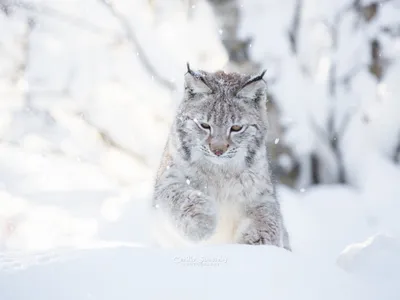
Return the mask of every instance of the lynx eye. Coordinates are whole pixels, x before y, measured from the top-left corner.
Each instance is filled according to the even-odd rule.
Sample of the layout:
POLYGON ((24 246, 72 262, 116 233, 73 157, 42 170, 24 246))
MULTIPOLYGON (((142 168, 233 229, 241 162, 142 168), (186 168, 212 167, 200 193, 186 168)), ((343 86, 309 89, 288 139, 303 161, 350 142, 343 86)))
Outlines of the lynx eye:
POLYGON ((210 129, 211 128, 209 124, 205 123, 200 123, 200 126, 204 129, 210 129))
POLYGON ((243 126, 235 125, 234 124, 231 128, 231 132, 238 132, 242 130, 243 126))

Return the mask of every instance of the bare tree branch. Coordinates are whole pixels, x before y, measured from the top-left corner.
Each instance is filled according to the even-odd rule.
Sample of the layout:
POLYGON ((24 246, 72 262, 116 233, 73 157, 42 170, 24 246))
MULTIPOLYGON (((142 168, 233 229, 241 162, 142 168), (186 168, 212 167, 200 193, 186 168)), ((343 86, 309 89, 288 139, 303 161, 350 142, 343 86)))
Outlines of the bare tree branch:
MULTIPOLYGON (((15 2, 14 5, 25 10, 57 19, 91 32, 98 34, 104 34, 117 38, 119 37, 115 32, 102 28, 75 16, 69 15, 49 7, 42 5, 35 5, 24 2, 15 2)), ((147 58, 138 40, 127 19, 122 14, 118 13, 110 2, 103 0, 99 0, 111 13, 118 21, 125 32, 126 37, 130 43, 134 46, 139 58, 146 69, 156 81, 171 90, 175 90, 175 85, 171 82, 163 77, 156 71, 147 58)))
POLYGON ((29 81, 29 74, 27 74, 27 71, 31 62, 31 35, 36 26, 36 22, 33 18, 29 17, 27 20, 27 27, 22 45, 22 49, 24 54, 24 58, 20 65, 18 66, 17 71, 17 76, 14 81, 23 85, 25 110, 26 109, 29 111, 38 115, 42 115, 46 121, 50 123, 54 123, 55 121, 51 114, 48 111, 44 110, 37 109, 32 102, 32 96, 31 89, 29 81))
MULTIPOLYGON (((400 35, 400 23, 396 24, 387 25, 382 27, 381 27, 380 31, 384 33, 393 38, 399 37, 400 35)), ((400 1, 399 2, 400 4, 400 1)))
POLYGON ((105 6, 118 22, 119 22, 132 46, 133 46, 138 54, 140 60, 147 71, 151 74, 153 78, 165 87, 172 91, 176 89, 175 85, 168 80, 162 77, 155 69, 152 65, 149 60, 146 56, 145 52, 141 46, 129 22, 126 17, 119 13, 114 7, 108 0, 99 0, 99 2, 105 6))
POLYGON ((30 89, 29 83, 27 79, 24 79, 24 77, 27 78, 27 76, 26 72, 31 62, 31 54, 30 56, 31 48, 31 43, 30 41, 31 35, 36 25, 34 19, 30 18, 28 18, 27 23, 27 29, 24 38, 22 47, 24 55, 24 59, 18 68, 18 73, 22 74, 21 75, 19 79, 24 81, 25 86, 24 88, 25 94, 24 96, 25 104, 30 110, 32 107, 30 89))
POLYGON ((395 149, 393 157, 393 161, 397 164, 399 164, 400 162, 400 134, 399 134, 396 148, 395 149))
POLYGON ((296 0, 294 11, 294 14, 292 20, 291 26, 288 33, 289 35, 289 40, 292 53, 296 54, 298 50, 298 41, 297 43, 299 28, 300 30, 300 22, 303 3, 303 0, 296 0))
POLYGON ((116 149, 130 157, 134 159, 143 165, 149 168, 149 164, 144 156, 129 149, 125 148, 117 142, 104 130, 100 128, 99 128, 84 116, 85 115, 81 113, 77 115, 77 116, 89 126, 96 130, 104 143, 108 146, 116 149))
MULTIPOLYGON (((37 95, 55 95, 59 96, 68 94, 70 82, 73 76, 73 71, 67 80, 66 86, 63 90, 35 92, 31 89, 28 78, 27 70, 31 62, 31 47, 30 38, 36 24, 35 20, 30 16, 27 21, 27 28, 24 37, 22 47, 24 58, 17 69, 18 76, 14 81, 23 83, 25 108, 29 111, 38 115, 40 115, 52 123, 56 123, 56 121, 48 110, 40 110, 36 108, 32 102, 32 99, 37 95)), ((105 131, 98 128, 88 120, 80 115, 80 118, 88 125, 95 129, 105 144, 120 151, 133 158, 137 161, 145 166, 149 166, 145 157, 128 149, 126 149, 120 145, 105 131)), ((23 7, 30 10, 39 11, 42 10, 38 8, 25 3, 24 2, 23 7)), ((85 24, 85 26, 90 23, 76 23, 77 19, 73 19, 75 25, 79 24, 78 26, 85 24)), ((47 13, 51 11, 46 9, 47 13)), ((66 18, 70 21, 72 19, 66 18)))
POLYGON ((53 8, 40 4, 34 4, 23 2, 15 2, 14 5, 19 8, 32 12, 38 15, 44 15, 58 20, 80 28, 81 29, 89 31, 96 34, 107 35, 114 37, 118 36, 114 31, 105 29, 107 28, 102 28, 83 19, 76 16, 70 15, 59 11, 53 8))
POLYGON ((355 114, 356 110, 351 110, 353 111, 348 111, 344 117, 340 125, 339 126, 338 130, 336 130, 334 135, 333 137, 340 140, 341 139, 342 139, 345 133, 345 132, 349 125, 352 119, 355 114))
POLYGON ((366 67, 365 66, 364 64, 359 64, 361 65, 356 65, 351 68, 348 72, 336 80, 340 84, 348 85, 351 80, 362 70, 366 67))
POLYGON ((320 182, 326 183, 341 182, 343 174, 344 167, 341 158, 340 152, 338 147, 332 147, 332 141, 337 141, 335 136, 331 138, 331 135, 322 128, 310 117, 311 128, 313 128, 315 132, 315 136, 318 138, 318 142, 316 144, 318 148, 316 152, 314 153, 317 159, 324 162, 324 165, 327 165, 328 175, 326 170, 322 170, 321 167, 318 171, 320 176, 325 178, 321 178, 320 182))

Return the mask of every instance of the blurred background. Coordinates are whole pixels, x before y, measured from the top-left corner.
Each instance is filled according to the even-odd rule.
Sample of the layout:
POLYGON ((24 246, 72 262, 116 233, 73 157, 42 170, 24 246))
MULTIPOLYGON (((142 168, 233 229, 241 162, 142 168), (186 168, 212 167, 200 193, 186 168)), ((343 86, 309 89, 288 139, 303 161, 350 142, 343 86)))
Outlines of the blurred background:
POLYGON ((272 164, 294 248, 306 251, 307 247, 326 248, 334 257, 349 243, 362 240, 377 232, 400 234, 400 186, 400 1, 396 0, 34 0, 0 0, 0 250, 42 250, 81 244, 100 239, 147 243, 146 214, 154 176, 176 107, 181 99, 186 62, 190 62, 192 69, 219 70, 254 73, 267 68, 270 126, 269 140, 272 164))

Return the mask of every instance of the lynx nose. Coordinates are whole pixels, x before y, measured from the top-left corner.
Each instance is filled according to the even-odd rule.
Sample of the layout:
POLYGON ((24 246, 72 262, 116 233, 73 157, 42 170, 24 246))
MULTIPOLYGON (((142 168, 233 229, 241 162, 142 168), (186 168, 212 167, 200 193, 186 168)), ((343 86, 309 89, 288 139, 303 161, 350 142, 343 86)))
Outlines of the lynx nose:
POLYGON ((215 155, 220 156, 228 150, 229 144, 225 142, 211 142, 209 145, 210 149, 215 155))

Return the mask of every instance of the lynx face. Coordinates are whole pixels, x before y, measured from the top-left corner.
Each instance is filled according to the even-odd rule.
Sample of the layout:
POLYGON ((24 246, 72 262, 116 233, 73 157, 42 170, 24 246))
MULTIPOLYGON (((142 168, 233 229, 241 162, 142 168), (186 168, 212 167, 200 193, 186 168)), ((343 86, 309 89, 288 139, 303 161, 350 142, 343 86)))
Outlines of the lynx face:
POLYGON ((174 127, 178 138, 178 148, 186 160, 190 161, 206 159, 215 164, 224 164, 232 161, 232 159, 251 165, 254 161, 257 150, 264 145, 267 127, 266 104, 266 85, 262 78, 264 74, 254 77, 232 73, 227 74, 223 72, 209 73, 202 71, 195 72, 188 68, 188 72, 185 76, 185 96, 179 110, 174 127))

